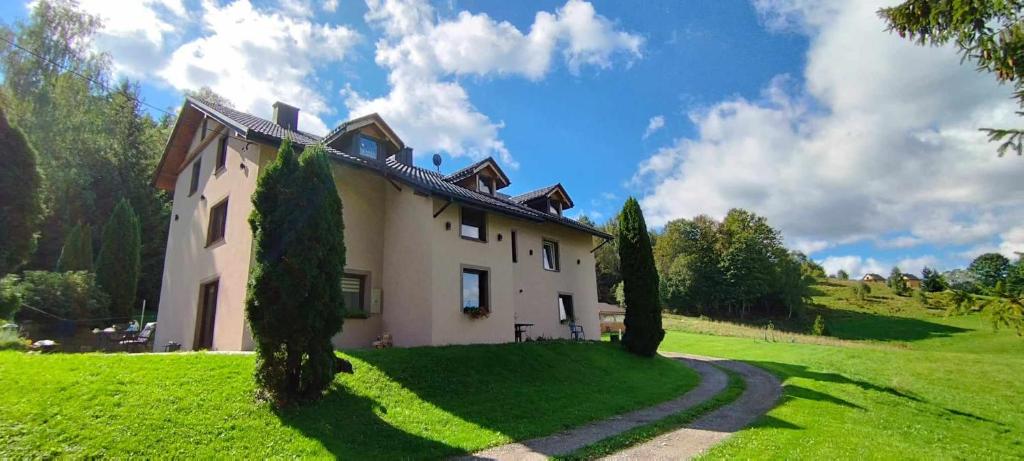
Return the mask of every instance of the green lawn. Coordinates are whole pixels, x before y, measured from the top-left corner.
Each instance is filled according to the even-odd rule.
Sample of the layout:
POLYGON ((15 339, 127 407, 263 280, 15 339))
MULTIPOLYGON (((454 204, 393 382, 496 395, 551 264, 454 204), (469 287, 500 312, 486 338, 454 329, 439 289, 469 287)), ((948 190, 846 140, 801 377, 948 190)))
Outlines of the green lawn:
POLYGON ((925 307, 915 298, 894 297, 887 289, 875 289, 873 302, 859 303, 847 299, 848 287, 836 282, 819 286, 815 302, 839 340, 781 333, 776 341, 765 341, 762 329, 693 319, 669 319, 665 325, 680 331, 669 331, 661 347, 665 350, 740 359, 767 369, 784 379, 784 400, 755 425, 706 454, 707 459, 783 458, 788 459, 1009 459, 1024 457, 1024 341, 1009 330, 994 331, 981 313, 963 317, 945 317, 942 310, 925 307))
POLYGON ((552 342, 486 346, 401 349, 351 352, 345 356, 355 364, 355 375, 340 375, 328 396, 319 404, 277 414, 265 405, 253 404, 252 356, 196 353, 147 355, 31 355, 14 352, 0 353, 0 458, 113 456, 262 458, 269 456, 306 456, 372 459, 437 458, 537 436, 673 398, 696 385, 697 375, 670 359, 647 360, 634 357, 609 344, 552 342))

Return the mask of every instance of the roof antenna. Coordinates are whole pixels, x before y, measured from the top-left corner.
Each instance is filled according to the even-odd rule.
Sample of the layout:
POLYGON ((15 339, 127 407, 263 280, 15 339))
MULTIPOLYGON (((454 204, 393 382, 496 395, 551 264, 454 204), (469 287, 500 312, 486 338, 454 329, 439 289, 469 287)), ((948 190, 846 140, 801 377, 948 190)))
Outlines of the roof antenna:
POLYGON ((440 154, 435 153, 432 158, 433 165, 436 167, 438 173, 440 174, 440 167, 442 163, 442 158, 440 154))

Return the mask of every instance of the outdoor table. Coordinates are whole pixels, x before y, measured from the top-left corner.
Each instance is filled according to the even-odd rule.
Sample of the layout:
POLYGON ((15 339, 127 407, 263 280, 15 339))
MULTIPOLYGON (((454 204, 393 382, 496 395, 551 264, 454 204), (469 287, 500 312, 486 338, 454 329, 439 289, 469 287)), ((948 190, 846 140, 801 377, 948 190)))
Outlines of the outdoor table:
POLYGON ((529 323, 514 323, 515 331, 515 342, 523 342, 523 334, 528 328, 533 326, 535 324, 529 323))

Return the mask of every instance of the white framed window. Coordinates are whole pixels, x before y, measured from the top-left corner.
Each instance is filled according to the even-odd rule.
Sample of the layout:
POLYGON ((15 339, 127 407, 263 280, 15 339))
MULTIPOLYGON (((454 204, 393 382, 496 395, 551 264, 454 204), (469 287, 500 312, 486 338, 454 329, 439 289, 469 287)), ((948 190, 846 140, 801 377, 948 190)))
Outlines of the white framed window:
POLYGON ((378 158, 378 154, 380 147, 379 143, 376 139, 363 135, 358 135, 358 155, 374 159, 378 158))
POLYGON ((560 271, 558 242, 550 240, 543 240, 542 247, 542 260, 544 269, 550 271, 560 271))

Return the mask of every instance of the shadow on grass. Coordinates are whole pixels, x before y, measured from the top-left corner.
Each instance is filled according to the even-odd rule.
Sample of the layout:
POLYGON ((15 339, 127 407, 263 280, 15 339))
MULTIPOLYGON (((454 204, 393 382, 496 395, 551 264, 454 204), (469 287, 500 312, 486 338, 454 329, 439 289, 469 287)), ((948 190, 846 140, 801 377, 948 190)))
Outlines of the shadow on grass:
POLYGON ((812 400, 831 403, 850 408, 864 410, 864 407, 834 396, 814 390, 794 385, 786 385, 785 390, 784 399, 799 399, 812 400))
POLYGON ((849 310, 834 309, 824 306, 817 306, 818 310, 827 320, 830 335, 836 338, 851 340, 900 341, 916 341, 940 337, 948 337, 958 333, 968 332, 968 329, 933 322, 923 319, 898 316, 892 316, 874 313, 849 310))
POLYGON ((750 427, 760 427, 795 430, 802 430, 803 427, 781 419, 769 415, 765 415, 760 418, 750 427))
MULTIPOLYGON (((773 372, 781 378, 796 377, 827 383, 854 385, 864 390, 888 394, 895 397, 907 399, 916 402, 924 402, 919 398, 887 386, 882 386, 872 383, 847 377, 841 374, 812 371, 808 367, 801 365, 762 361, 750 361, 749 363, 773 372)), ((833 396, 787 384, 783 395, 802 398, 806 397, 829 402, 838 403, 833 400, 840 400, 833 396)), ((860 408, 854 404, 843 401, 846 406, 853 406, 860 408)))
POLYGON ((388 409, 369 398, 355 395, 336 381, 321 401, 303 406, 280 410, 275 412, 282 424, 300 431, 305 436, 316 440, 336 459, 437 459, 463 452, 457 448, 398 429, 382 419, 379 414, 387 414, 388 409))

